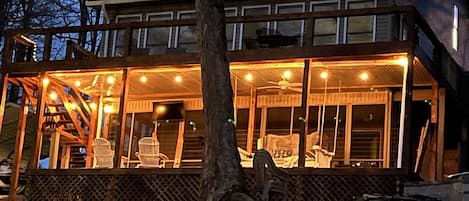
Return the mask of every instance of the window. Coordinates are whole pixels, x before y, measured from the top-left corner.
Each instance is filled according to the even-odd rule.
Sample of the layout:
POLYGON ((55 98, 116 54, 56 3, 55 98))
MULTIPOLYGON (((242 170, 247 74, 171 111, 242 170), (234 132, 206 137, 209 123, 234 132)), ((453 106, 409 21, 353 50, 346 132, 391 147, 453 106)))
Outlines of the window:
MULTIPOLYGON (((229 23, 231 24, 226 24, 226 30, 227 48, 229 50, 235 50, 236 46, 235 42, 236 40, 236 31, 235 33, 236 28, 236 24, 234 23, 229 23)), ((225 11, 225 17, 230 17, 237 16, 237 9, 235 8, 226 8, 225 11)))
MULTIPOLYGON (((149 54, 152 55, 163 54, 167 51, 165 50, 170 47, 172 31, 172 27, 155 27, 153 28, 148 28, 145 33, 144 47, 149 49, 149 54)), ((172 12, 167 12, 169 13, 156 13, 148 14, 147 17, 147 21, 170 20, 174 17, 173 16, 172 12)))
MULTIPOLYGON (((118 31, 114 31, 113 43, 112 54, 114 56, 122 56, 124 52, 124 44, 125 30, 116 30, 118 31)), ((117 16, 116 18, 116 22, 119 23, 137 22, 142 21, 142 15, 138 14, 136 15, 125 15, 117 16)), ((134 29, 132 33, 132 43, 131 49, 134 50, 140 47, 140 36, 141 30, 139 29, 134 29)))
MULTIPOLYGON (((269 24, 268 22, 254 22, 252 23, 245 23, 241 24, 241 38, 239 46, 242 49, 252 49, 257 48, 257 33, 264 34, 268 34, 269 24), (262 33, 262 32, 266 32, 267 33, 262 33)), ((266 15, 270 14, 271 10, 270 6, 268 5, 265 5, 261 6, 255 6, 243 7, 242 10, 242 15, 245 16, 262 15, 266 15)))
POLYGON ((459 14, 458 7, 455 5, 454 4, 453 11, 453 16, 452 33, 452 48, 455 50, 457 50, 458 46, 458 23, 459 14))
MULTIPOLYGON (((197 29, 196 25, 191 25, 187 26, 181 26, 177 28, 177 33, 178 33, 175 39, 175 46, 176 48, 180 48, 181 51, 190 52, 196 52, 198 51, 197 42, 197 29)), ((195 11, 180 11, 182 12, 178 12, 178 19, 191 19, 195 18, 195 11)))
MULTIPOLYGON (((275 27, 274 28, 278 34, 285 36, 296 37, 297 41, 296 45, 301 45, 302 43, 303 38, 302 36, 304 32, 304 20, 293 20, 289 21, 280 21, 275 23, 275 27)), ((305 7, 304 3, 291 3, 289 4, 280 4, 276 5, 276 14, 297 13, 301 13, 305 12, 305 7)))
MULTIPOLYGON (((347 17, 345 21, 345 27, 346 33, 344 36, 344 43, 354 43, 375 42, 375 26, 376 16, 355 16, 353 17, 347 17)), ((346 9, 356 9, 371 8, 376 7, 376 2, 373 0, 347 0, 346 3, 346 9)))
MULTIPOLYGON (((339 34, 338 36, 339 30, 339 18, 322 18, 320 19, 315 19, 314 25, 313 45, 320 45, 337 44, 339 40, 339 34)), ((339 2, 334 0, 335 1, 315 1, 311 2, 310 11, 313 12, 326 11, 339 10, 339 2)))

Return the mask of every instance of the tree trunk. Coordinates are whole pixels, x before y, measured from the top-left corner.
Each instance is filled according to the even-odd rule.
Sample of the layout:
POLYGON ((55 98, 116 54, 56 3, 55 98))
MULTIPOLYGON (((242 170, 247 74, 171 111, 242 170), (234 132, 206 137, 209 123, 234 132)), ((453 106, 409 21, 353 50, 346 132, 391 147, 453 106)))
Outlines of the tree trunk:
POLYGON ((240 163, 240 158, 237 148, 237 144, 234 124, 233 109, 233 94, 230 77, 229 62, 226 55, 226 42, 224 12, 224 4, 223 0, 197 0, 196 2, 198 21, 198 28, 200 52, 203 101, 205 120, 205 140, 203 164, 203 169, 200 200, 205 201, 209 201, 230 200, 240 193, 246 193, 244 173, 240 163))

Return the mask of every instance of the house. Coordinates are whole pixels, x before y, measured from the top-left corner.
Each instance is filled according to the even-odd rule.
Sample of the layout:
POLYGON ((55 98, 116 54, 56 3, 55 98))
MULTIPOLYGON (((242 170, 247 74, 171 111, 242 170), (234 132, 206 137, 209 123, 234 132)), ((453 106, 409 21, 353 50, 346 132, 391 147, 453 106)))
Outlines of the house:
MULTIPOLYGON (((300 200, 311 194, 319 200, 349 200, 364 193, 398 193, 399 184, 407 180, 409 170, 428 180, 443 180, 444 175, 468 169, 464 159, 467 152, 467 80, 465 72, 469 67, 464 61, 467 36, 467 5, 461 1, 429 1, 424 4, 419 1, 365 0, 290 1, 229 1, 225 2, 227 50, 231 69, 235 114, 232 121, 236 126, 238 145, 248 177, 248 183, 252 183, 252 153, 257 149, 267 149, 275 159, 277 165, 286 168, 292 176, 290 185, 299 187, 288 191, 288 200, 300 200)), ((3 84, 12 83, 24 88, 23 100, 32 105, 36 115, 37 134, 28 172, 30 199, 85 197, 94 200, 111 199, 122 200, 164 198, 170 196, 174 200, 189 200, 197 198, 203 145, 204 122, 194 3, 190 1, 107 0, 87 2, 89 6, 105 10, 107 24, 94 26, 70 27, 36 30, 9 30, 3 65, 3 84), (135 153, 139 151, 138 141, 146 136, 158 139, 160 152, 166 155, 163 168, 149 169, 132 168, 141 163, 135 153), (96 169, 92 143, 95 138, 106 138, 114 151, 114 169, 96 169), (49 170, 36 169, 43 141, 49 141, 49 170), (87 150, 78 158, 70 157, 71 149, 87 150), (62 44, 64 51, 54 52, 62 44), (62 36, 77 39, 64 40, 62 36)), ((18 125, 19 135, 24 134, 24 125, 18 125)), ((15 148, 21 149, 21 141, 15 148)))

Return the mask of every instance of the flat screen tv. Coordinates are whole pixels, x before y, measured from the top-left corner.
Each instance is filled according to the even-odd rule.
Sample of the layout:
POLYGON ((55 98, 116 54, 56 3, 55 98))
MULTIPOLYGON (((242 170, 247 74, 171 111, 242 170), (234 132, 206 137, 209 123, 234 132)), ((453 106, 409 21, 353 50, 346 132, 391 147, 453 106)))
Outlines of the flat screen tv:
POLYGON ((152 114, 153 121, 180 121, 184 119, 184 107, 183 102, 154 102, 153 105, 153 116, 152 114))

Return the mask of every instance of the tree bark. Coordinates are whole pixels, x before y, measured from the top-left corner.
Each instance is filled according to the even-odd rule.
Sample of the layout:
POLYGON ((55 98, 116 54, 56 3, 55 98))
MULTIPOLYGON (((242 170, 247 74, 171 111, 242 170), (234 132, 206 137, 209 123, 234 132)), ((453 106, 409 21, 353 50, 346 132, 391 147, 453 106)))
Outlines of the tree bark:
POLYGON ((237 148, 237 144, 234 123, 233 94, 230 77, 229 62, 226 55, 227 48, 225 31, 224 10, 224 0, 196 0, 200 54, 203 99, 205 122, 205 141, 203 163, 203 168, 200 200, 205 201, 231 200, 239 194, 246 192, 245 179, 243 170, 240 164, 240 158, 237 148))

